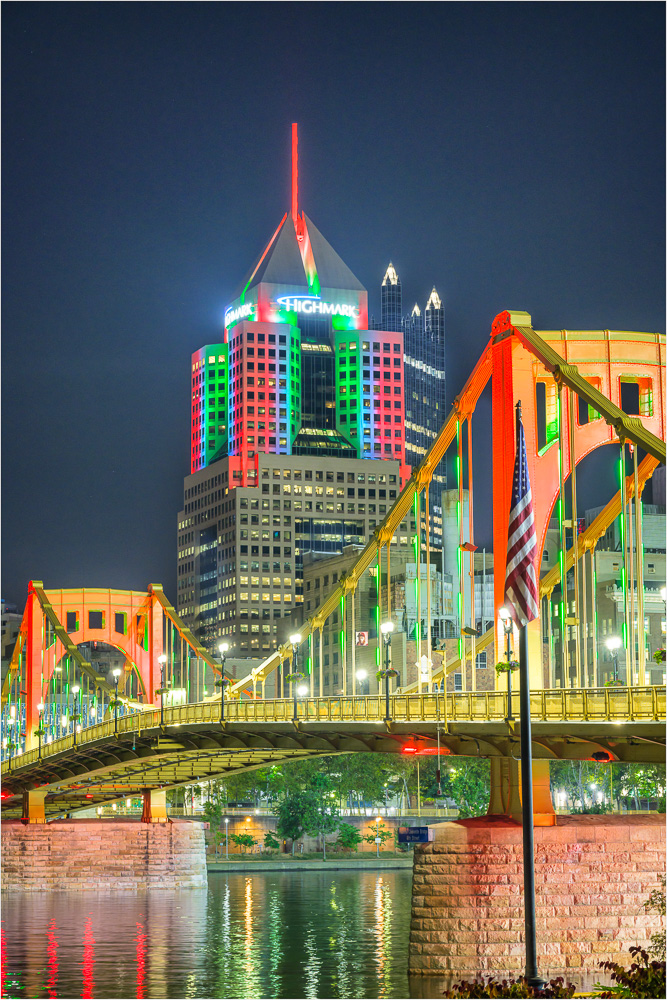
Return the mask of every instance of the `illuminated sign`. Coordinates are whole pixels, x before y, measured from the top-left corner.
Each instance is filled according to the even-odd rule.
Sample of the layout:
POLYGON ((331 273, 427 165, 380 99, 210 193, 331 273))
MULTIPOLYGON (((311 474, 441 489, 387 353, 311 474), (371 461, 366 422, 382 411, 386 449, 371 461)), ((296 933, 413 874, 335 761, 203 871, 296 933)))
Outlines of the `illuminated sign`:
POLYGON ((224 316, 225 328, 241 320, 246 318, 252 314, 254 308, 252 303, 244 303, 233 309, 228 309, 224 316))
POLYGON ((288 311, 312 315, 333 316, 342 316, 354 319, 359 318, 360 312, 358 306, 341 303, 333 303, 322 301, 319 296, 295 295, 279 297, 276 301, 288 311))

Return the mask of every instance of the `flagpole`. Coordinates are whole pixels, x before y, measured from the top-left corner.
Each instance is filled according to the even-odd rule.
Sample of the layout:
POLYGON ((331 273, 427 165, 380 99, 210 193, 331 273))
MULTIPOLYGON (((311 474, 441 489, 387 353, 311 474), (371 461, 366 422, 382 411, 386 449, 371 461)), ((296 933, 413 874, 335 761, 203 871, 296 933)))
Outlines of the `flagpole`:
MULTIPOLYGON (((536 923, 534 855, 534 833, 532 771, 532 742, 530 704, 530 682, 529 677, 527 631, 526 625, 522 625, 519 629, 520 726, 522 815, 524 890, 524 916, 526 957, 525 978, 530 986, 540 989, 546 985, 546 981, 539 976, 537 966, 536 923)), ((517 429, 521 418, 521 405, 519 400, 516 407, 517 429)))
POLYGON ((523 845, 524 891, 524 913, 526 960, 525 976, 530 986, 541 988, 546 982, 538 975, 537 964, 535 890, 532 767, 532 747, 530 705, 530 694, 527 643, 527 629, 524 625, 519 631, 520 719, 521 773, 523 845))

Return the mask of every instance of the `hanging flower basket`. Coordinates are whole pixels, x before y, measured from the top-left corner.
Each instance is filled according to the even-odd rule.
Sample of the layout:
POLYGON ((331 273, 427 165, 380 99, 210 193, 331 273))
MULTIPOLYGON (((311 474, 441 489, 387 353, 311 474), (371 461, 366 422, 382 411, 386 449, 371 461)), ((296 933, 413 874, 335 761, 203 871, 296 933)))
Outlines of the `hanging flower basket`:
POLYGON ((653 660, 658 664, 665 662, 665 648, 657 649, 653 655, 653 660))
POLYGON ((519 669, 519 662, 515 660, 509 661, 500 661, 495 665, 495 669, 498 676, 504 673, 508 673, 519 669))
POLYGON ((399 673, 396 669, 390 668, 386 670, 382 669, 376 672, 376 679, 379 680, 384 679, 387 677, 398 677, 399 673))
POLYGON ((296 673, 291 673, 285 676, 285 680, 288 682, 296 682, 304 678, 304 674, 300 672, 294 672, 296 673))

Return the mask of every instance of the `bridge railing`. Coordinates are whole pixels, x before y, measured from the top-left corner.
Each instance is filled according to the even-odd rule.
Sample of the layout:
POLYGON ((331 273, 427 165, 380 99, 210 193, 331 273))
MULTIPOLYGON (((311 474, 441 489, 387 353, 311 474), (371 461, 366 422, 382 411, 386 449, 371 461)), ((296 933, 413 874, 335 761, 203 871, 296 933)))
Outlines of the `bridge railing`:
MULTIPOLYGON (((549 689, 530 693, 531 715, 534 722, 607 722, 619 724, 630 721, 664 721, 666 716, 666 686, 649 686, 640 688, 549 689)), ((508 697, 503 691, 405 694, 390 695, 390 718, 397 723, 453 723, 480 722, 503 723, 508 719, 508 697)), ((353 697, 308 698, 297 700, 297 718, 300 723, 359 723, 384 724, 385 700, 383 696, 364 695, 353 697)), ((294 710, 292 698, 268 700, 233 700, 225 703, 225 720, 232 723, 259 724, 292 723, 294 710)), ((145 730, 160 730, 160 711, 152 709, 119 717, 116 724, 112 718, 87 727, 77 734, 76 743, 81 746, 125 734, 140 737, 145 730)), ((170 707, 164 709, 164 727, 169 738, 177 741, 179 725, 216 725, 220 720, 220 702, 203 702, 170 707)), ((42 746, 41 755, 45 757, 72 750, 75 744, 74 736, 70 734, 42 746)), ((40 751, 36 748, 3 763, 3 772, 38 763, 40 751)), ((511 717, 519 719, 519 694, 513 692, 511 717)))

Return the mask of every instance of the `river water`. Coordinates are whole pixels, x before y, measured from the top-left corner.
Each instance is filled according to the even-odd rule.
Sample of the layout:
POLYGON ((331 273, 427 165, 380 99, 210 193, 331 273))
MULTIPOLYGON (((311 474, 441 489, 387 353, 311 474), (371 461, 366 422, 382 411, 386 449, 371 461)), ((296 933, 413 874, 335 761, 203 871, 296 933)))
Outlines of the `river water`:
POLYGON ((208 889, 140 892, 114 891, 3 895, 2 917, 2 995, 9 998, 247 998, 402 998, 443 996, 439 981, 419 978, 408 982, 407 967, 411 900, 411 871, 334 871, 209 874, 208 889))

